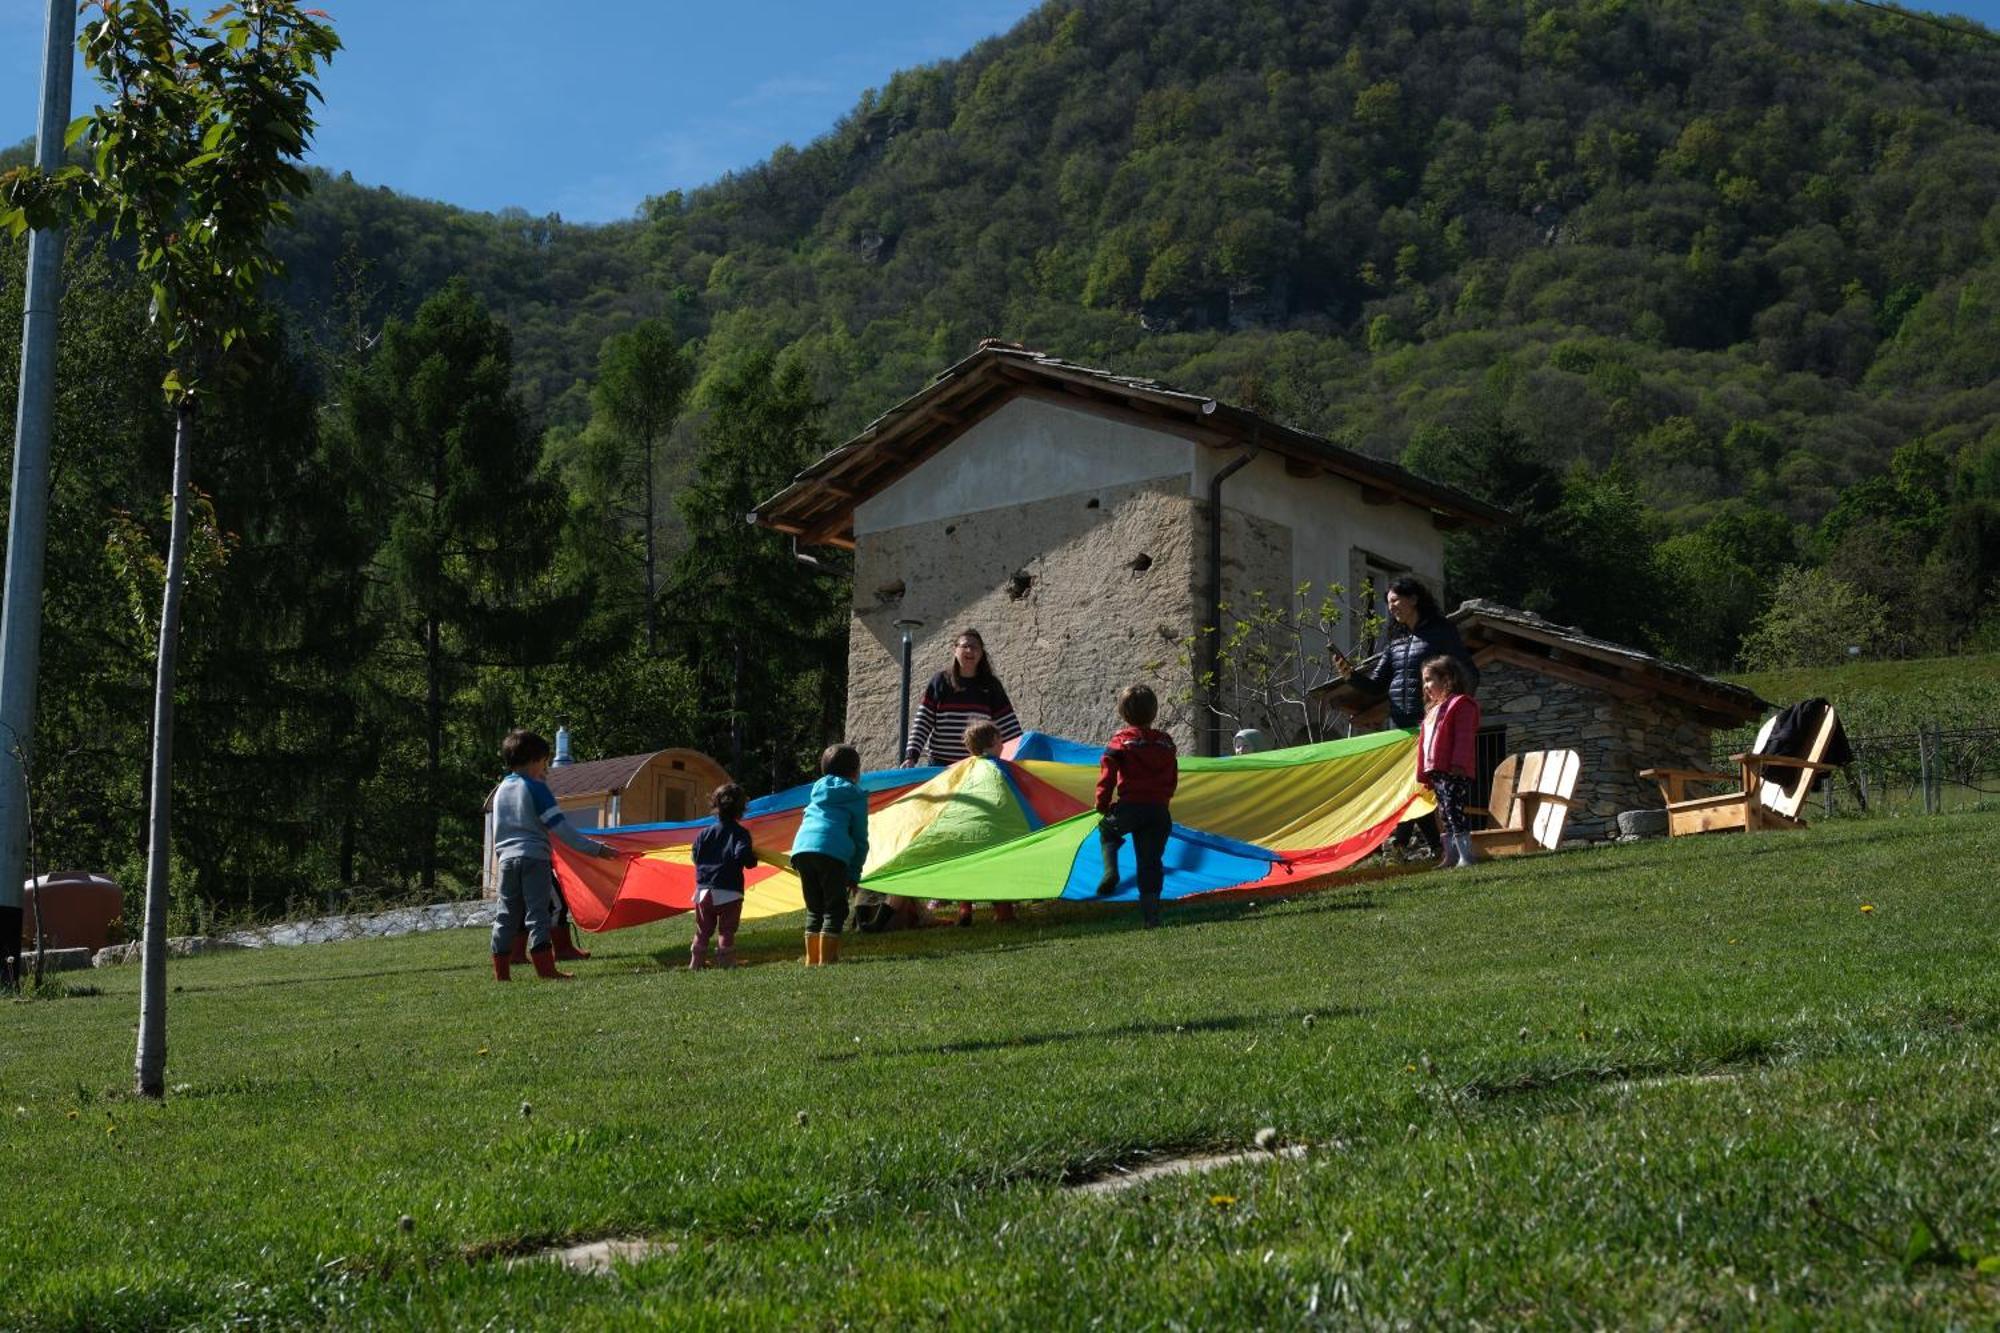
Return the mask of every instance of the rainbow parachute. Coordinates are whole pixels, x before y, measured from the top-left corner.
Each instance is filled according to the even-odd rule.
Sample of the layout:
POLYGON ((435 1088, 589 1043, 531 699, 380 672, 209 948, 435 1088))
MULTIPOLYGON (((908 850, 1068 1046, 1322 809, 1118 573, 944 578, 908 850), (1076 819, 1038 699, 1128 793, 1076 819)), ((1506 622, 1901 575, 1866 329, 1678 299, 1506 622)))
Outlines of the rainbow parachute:
MULTIPOLYGON (((887 770, 862 775, 869 802, 870 855, 861 881, 868 888, 908 897, 982 901, 1093 898, 1102 869, 1093 804, 1099 749, 1030 732, 999 758, 973 758, 948 767, 887 770)), ((1398 821, 1431 808, 1428 794, 1416 781, 1412 733, 1395 731, 1266 753, 1219 759, 1182 758, 1166 861, 1165 900, 1218 893, 1292 891, 1345 868, 1376 848, 1398 821)), ((556 872, 576 922, 591 932, 636 925, 692 910, 695 885, 690 843, 711 820, 605 829, 595 834, 622 854, 611 859, 580 858, 556 843, 556 872)), ((810 788, 804 785, 751 803, 743 819, 763 864, 746 875, 745 919, 801 910, 801 889, 786 857, 810 788)), ((1136 899, 1131 844, 1126 840, 1119 891, 1102 902, 1136 899)))

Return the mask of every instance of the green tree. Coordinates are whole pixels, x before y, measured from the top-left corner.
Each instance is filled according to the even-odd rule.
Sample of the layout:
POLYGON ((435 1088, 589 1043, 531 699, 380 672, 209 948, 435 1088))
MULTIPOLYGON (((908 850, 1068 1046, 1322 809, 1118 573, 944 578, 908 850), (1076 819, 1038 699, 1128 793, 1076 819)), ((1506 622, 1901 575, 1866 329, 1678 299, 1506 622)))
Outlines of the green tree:
POLYGON ((730 754, 732 772, 766 774, 773 789, 809 771, 807 761, 840 725, 845 678, 846 583, 798 562, 789 539, 745 521, 748 514, 824 450, 823 405, 799 360, 760 350, 723 369, 703 389, 703 446, 693 479, 675 499, 688 531, 688 543, 675 560, 668 592, 685 659, 693 663, 712 717, 727 718, 728 731, 711 736, 709 744, 730 754))
MULTIPOLYGON (((386 325, 376 355, 344 385, 341 427, 358 473, 373 478, 369 500, 378 538, 370 559, 386 653, 379 683, 392 710, 381 722, 422 741, 415 790, 384 805, 406 811, 395 831, 415 849, 420 884, 428 891, 438 882, 440 819, 476 805, 475 773, 489 764, 446 763, 453 744, 454 701, 479 665, 515 665, 552 656, 562 634, 545 581, 561 516, 560 491, 537 471, 537 449, 511 381, 510 336, 463 283, 453 282, 423 305, 412 322, 386 325)), ((397 746, 384 746, 384 766, 395 772, 397 746)))
POLYGON ((1781 573, 1772 589, 1768 606, 1742 644, 1743 665, 1750 670, 1831 666, 1847 660, 1853 647, 1868 655, 1883 641, 1889 627, 1888 607, 1880 600, 1824 570, 1791 565, 1781 573))
POLYGON ((1669 658, 1706 669, 1728 668, 1737 660, 1742 640, 1766 608, 1779 571, 1796 560, 1792 527, 1781 515, 1745 502, 1730 502, 1701 529, 1672 536, 1654 548, 1653 558, 1666 600, 1666 612, 1652 619, 1653 642, 1669 658))
POLYGON ((1653 542, 1652 520, 1620 474, 1597 475, 1581 467, 1561 473, 1497 416, 1474 417, 1461 427, 1434 429, 1421 436, 1404 458, 1405 464, 1512 510, 1516 522, 1499 528, 1452 533, 1446 543, 1446 581, 1448 597, 1485 596, 1613 640, 1637 644, 1650 643, 1654 619, 1663 609, 1658 571, 1646 555, 1653 542))
POLYGON ((169 892, 169 829, 176 650, 188 544, 192 456, 196 409, 203 396, 224 386, 231 368, 224 359, 248 329, 262 284, 280 268, 268 247, 269 228, 290 218, 289 198, 306 194, 310 181, 300 164, 314 128, 315 77, 340 44, 323 15, 286 0, 249 0, 221 5, 202 24, 163 0, 101 0, 78 45, 111 100, 70 127, 71 143, 81 138, 92 166, 63 168, 48 176, 26 169, 10 173, 0 192, 0 221, 15 233, 63 215, 104 219, 135 248, 172 367, 163 382, 176 410, 171 527, 158 632, 150 796, 144 971, 135 1082, 141 1096, 162 1097, 165 1053, 165 926, 169 892))
POLYGON ((658 491, 660 452, 680 413, 693 379, 693 367, 676 342, 670 325, 654 319, 606 340, 600 356, 592 406, 613 432, 619 448, 598 462, 600 490, 612 512, 637 525, 642 539, 645 594, 644 615, 646 649, 649 655, 658 652, 659 536, 661 514, 658 491), (635 488, 639 494, 636 508, 626 499, 635 488))
POLYGON ((363 682, 381 631, 366 605, 370 520, 360 500, 367 483, 322 431, 319 412, 296 354, 281 337, 260 336, 258 392, 212 405, 202 431, 215 510, 230 556, 209 582, 210 607, 190 616, 184 644, 186 679, 177 802, 188 814, 175 841, 205 899, 238 907, 281 908, 311 896, 315 886, 352 885, 357 783, 371 766, 363 682))

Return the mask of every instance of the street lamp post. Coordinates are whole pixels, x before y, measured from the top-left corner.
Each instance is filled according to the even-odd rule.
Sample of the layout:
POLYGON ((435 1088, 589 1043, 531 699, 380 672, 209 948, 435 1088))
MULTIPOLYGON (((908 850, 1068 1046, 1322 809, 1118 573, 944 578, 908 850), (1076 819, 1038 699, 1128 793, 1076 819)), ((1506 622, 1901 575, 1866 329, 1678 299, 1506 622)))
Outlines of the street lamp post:
MULTIPOLYGON (((4 611, 0 611, 0 908, 18 908, 22 900, 22 868, 27 828, 28 779, 38 679, 56 351, 56 324, 62 284, 63 229, 52 227, 29 233, 21 364, 5 572, 4 611)), ((43 82, 39 108, 36 165, 51 174, 63 165, 65 129, 69 120, 76 7, 74 0, 49 0, 45 30, 43 82)), ((6 940, 3 956, 13 958, 14 940, 6 940)), ((17 923, 18 913, 0 913, 17 923)))
POLYGON ((912 678, 913 644, 912 635, 914 630, 921 627, 924 622, 913 617, 896 620, 895 624, 901 635, 901 668, 898 760, 907 753, 910 739, 910 701, 912 678))

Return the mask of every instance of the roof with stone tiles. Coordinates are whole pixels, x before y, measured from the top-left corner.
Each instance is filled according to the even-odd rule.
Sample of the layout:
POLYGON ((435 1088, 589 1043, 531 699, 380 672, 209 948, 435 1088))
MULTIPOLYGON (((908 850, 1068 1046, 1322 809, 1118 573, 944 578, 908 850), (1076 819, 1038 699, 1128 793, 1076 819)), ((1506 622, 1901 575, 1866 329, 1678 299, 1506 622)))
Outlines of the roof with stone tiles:
POLYGON ((749 520, 794 536, 801 544, 852 547, 854 508, 928 461, 967 429, 1016 396, 1033 396, 1075 409, 1113 415, 1142 426, 1224 450, 1256 445, 1283 456, 1292 476, 1333 475, 1356 483, 1370 503, 1407 503, 1430 512, 1438 527, 1493 526, 1513 521, 1511 513, 1457 489, 1206 395, 1187 392, 1154 380, 1081 365, 989 338, 975 352, 942 372, 920 392, 889 409, 855 436, 801 472, 785 490, 763 502, 749 520))

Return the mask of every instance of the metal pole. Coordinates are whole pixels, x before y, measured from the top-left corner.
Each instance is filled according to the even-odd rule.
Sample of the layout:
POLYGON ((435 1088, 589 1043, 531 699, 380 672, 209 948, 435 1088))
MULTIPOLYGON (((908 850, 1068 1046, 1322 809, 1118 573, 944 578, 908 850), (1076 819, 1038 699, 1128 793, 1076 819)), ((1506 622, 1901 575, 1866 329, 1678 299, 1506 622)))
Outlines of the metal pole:
POLYGON ((898 761, 907 754, 910 737, 910 700, 913 652, 911 625, 904 624, 899 626, 901 633, 899 744, 898 761))
MULTIPOLYGON (((1208 482, 1209 546, 1205 606, 1207 621, 1196 658, 1199 671, 1209 679, 1201 691, 1205 715, 1199 719, 1195 738, 1200 756, 1216 757, 1222 753, 1221 672, 1220 652, 1223 593, 1223 529, 1222 484, 1257 456, 1260 445, 1254 431, 1251 439, 1242 448, 1238 456, 1216 472, 1208 482)), ((1213 412, 1213 402, 1203 404, 1203 413, 1213 412)))
MULTIPOLYGON (((22 901, 22 862, 26 832, 27 772, 31 759, 38 676, 58 307, 61 298, 64 233, 60 227, 32 231, 28 249, 21 364, 6 557, 4 607, 0 609, 0 906, 17 907, 22 901)), ((37 166, 47 173, 62 166, 64 134, 69 121, 76 10, 75 0, 49 0, 45 27, 44 66, 37 132, 37 166)))

